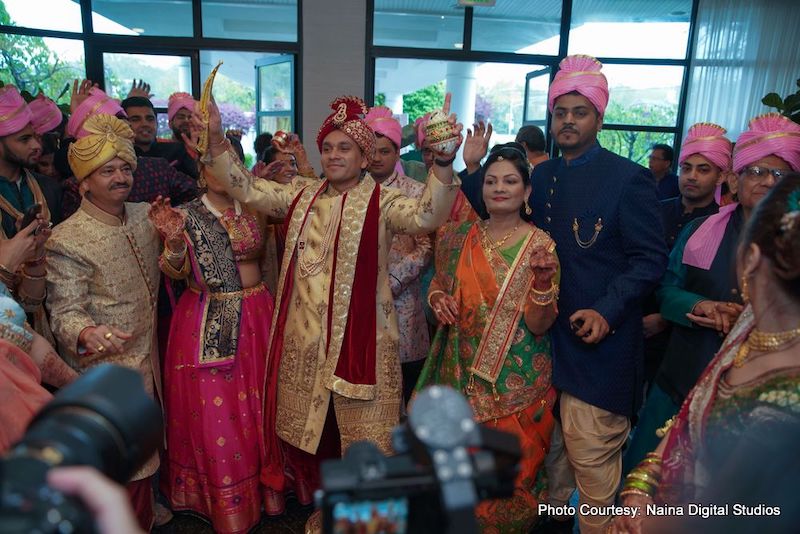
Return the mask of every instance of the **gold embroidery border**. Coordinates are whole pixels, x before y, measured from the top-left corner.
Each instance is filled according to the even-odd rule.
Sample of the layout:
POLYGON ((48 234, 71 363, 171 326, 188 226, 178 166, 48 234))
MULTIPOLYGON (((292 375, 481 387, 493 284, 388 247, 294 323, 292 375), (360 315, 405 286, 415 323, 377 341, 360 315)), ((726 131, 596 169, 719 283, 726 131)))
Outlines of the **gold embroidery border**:
POLYGON ((353 384, 335 375, 347 322, 358 253, 368 205, 376 185, 373 179, 368 174, 359 184, 348 192, 343 209, 340 225, 334 279, 336 286, 331 307, 331 330, 328 335, 330 339, 325 362, 322 370, 325 387, 345 397, 363 400, 373 400, 376 396, 376 385, 360 384, 353 384))
MULTIPOLYGON (((299 193, 299 197, 293 211, 288 226, 283 257, 279 272, 279 276, 274 297, 274 311, 272 319, 268 345, 268 351, 271 351, 274 338, 276 334, 279 311, 284 298, 291 298, 291 295, 284 295, 285 282, 290 263, 296 252, 297 240, 308 211, 312 202, 320 193, 324 191, 328 184, 326 179, 318 188, 304 187, 299 193)), ((264 390, 266 390, 268 377, 265 372, 264 383, 264 390)), ((289 273, 291 277, 295 273, 289 273)), ((268 358, 273 356, 269 353, 268 358)))
POLYGON ((470 372, 494 385, 499 376, 504 361, 514 338, 514 334, 524 309, 524 302, 533 281, 533 274, 529 268, 529 258, 535 248, 546 245, 550 238, 535 227, 527 238, 510 269, 487 320, 479 345, 472 363, 469 368, 470 372))

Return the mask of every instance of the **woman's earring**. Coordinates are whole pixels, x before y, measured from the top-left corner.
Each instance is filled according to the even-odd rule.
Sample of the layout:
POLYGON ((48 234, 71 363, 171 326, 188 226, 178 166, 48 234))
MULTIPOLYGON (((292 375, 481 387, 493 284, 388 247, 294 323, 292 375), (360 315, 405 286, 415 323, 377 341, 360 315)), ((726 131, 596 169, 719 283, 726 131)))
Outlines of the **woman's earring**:
POLYGON ((530 206, 526 200, 525 207, 525 213, 530 216, 532 214, 532 210, 530 206))
POLYGON ((741 294, 742 299, 745 304, 748 304, 750 300, 748 282, 747 276, 743 275, 740 282, 741 294))

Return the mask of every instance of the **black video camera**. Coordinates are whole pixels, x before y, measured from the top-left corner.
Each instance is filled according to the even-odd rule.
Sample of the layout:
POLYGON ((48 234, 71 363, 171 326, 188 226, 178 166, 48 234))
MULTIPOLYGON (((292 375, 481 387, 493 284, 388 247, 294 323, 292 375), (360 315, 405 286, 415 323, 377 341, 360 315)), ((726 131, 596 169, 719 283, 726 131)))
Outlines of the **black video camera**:
POLYGON ((437 532, 466 534, 479 533, 474 509, 481 500, 510 497, 513 493, 515 480, 518 473, 521 451, 517 436, 476 424, 473 419, 473 412, 467 400, 455 390, 446 386, 431 386, 420 393, 415 400, 407 424, 399 426, 393 431, 393 446, 397 456, 386 457, 371 442, 357 442, 350 447, 342 460, 323 462, 321 467, 322 489, 317 494, 317 505, 322 511, 323 533, 346 534, 360 532, 365 525, 368 531, 390 534, 437 532))
POLYGON ((28 533, 79 533, 96 531, 94 519, 81 501, 47 487, 46 475, 51 466, 90 465, 120 484, 125 484, 133 473, 154 453, 162 436, 163 422, 160 409, 146 393, 139 372, 106 363, 91 369, 76 381, 63 389, 34 418, 23 437, 0 461, 0 532, 5 534, 28 533))

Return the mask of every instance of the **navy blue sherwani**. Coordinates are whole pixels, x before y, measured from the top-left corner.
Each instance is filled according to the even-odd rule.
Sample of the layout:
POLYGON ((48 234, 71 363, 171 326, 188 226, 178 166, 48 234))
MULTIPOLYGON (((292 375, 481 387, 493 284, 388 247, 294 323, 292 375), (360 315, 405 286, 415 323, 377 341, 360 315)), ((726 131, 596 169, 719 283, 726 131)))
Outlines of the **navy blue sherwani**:
MULTIPOLYGON (((559 315, 551 330, 553 342, 553 382, 556 388, 599 408, 628 417, 636 413, 641 403, 643 366, 642 302, 657 286, 666 268, 667 256, 655 183, 646 169, 595 144, 585 154, 567 163, 560 157, 536 165, 532 175, 532 193, 529 202, 533 212, 533 222, 554 239, 561 267, 561 291, 558 303, 559 315), (580 309, 594 309, 605 318, 611 328, 608 336, 598 344, 588 345, 572 333, 568 318, 580 309)), ((481 194, 479 172, 463 181, 465 194, 475 206, 481 194)))

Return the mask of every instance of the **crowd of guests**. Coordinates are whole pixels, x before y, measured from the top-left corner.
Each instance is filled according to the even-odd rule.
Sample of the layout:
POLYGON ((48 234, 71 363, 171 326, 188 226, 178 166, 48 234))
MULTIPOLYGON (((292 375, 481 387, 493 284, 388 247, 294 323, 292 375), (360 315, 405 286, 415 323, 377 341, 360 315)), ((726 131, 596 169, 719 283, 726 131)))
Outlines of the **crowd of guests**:
MULTIPOLYGON (((765 428, 796 429, 800 400, 800 137, 800 125, 776 113, 757 116, 733 144, 721 126, 703 122, 690 128, 678 155, 679 175, 671 175, 672 147, 655 144, 647 169, 601 147, 597 140, 610 94, 600 62, 586 55, 564 58, 548 92, 552 139, 561 156, 549 160, 543 131, 529 125, 519 131, 515 142, 491 146, 492 126, 479 122, 465 132, 446 104, 404 129, 386 107, 369 108, 357 97, 337 97, 316 138, 323 172, 317 175, 298 136, 284 131, 256 139, 257 164, 245 168, 240 133, 224 131, 212 93, 215 68, 197 101, 187 93, 171 94, 167 111, 172 138, 156 139, 156 115, 146 83, 137 83, 120 103, 87 80, 74 83, 68 118, 43 94, 27 103, 13 85, 0 88, 0 297, 1 449, 8 449, 52 392, 99 363, 114 363, 136 369, 165 412, 165 447, 142 465, 125 489, 142 531, 170 520, 171 510, 198 513, 220 532, 248 532, 266 515, 282 515, 290 492, 303 506, 312 504, 321 461, 339 457, 354 441, 369 440, 390 455, 392 430, 413 406, 414 391, 433 384, 449 385, 467 396, 478 422, 515 434, 523 454, 512 498, 482 502, 475 515, 486 532, 569 532, 577 518, 581 533, 659 531, 645 515, 613 517, 611 505, 671 505, 742 496, 721 492, 714 481, 730 479, 730 459, 765 428), (596 514, 539 514, 541 503, 563 511, 575 492, 596 514), (466 170, 456 174, 452 167, 461 145, 466 170)), ((320 528, 320 514, 314 513, 307 528, 320 528)))

